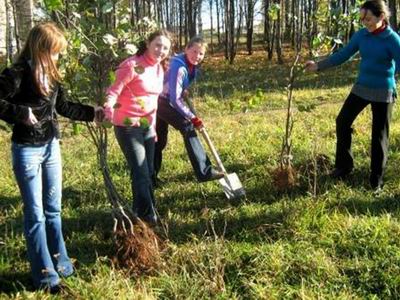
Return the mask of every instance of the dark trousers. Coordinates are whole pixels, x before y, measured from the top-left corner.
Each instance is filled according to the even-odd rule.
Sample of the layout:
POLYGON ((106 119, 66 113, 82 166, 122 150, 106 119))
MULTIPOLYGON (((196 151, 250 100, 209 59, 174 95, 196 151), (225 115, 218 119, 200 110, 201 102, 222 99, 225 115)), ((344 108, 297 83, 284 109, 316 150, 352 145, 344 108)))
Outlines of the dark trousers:
POLYGON ((352 125, 355 119, 364 108, 370 104, 372 109, 372 126, 371 149, 371 169, 370 180, 371 184, 375 186, 382 183, 384 170, 386 165, 388 153, 389 127, 393 103, 387 103, 373 102, 363 99, 352 93, 351 93, 346 100, 336 120, 336 128, 337 142, 335 168, 347 170, 353 169, 353 158, 351 150, 352 135, 352 125))
POLYGON ((168 134, 168 126, 171 125, 176 129, 180 131, 184 140, 185 147, 197 179, 200 182, 209 180, 212 173, 212 168, 211 163, 198 137, 194 127, 191 122, 187 120, 182 116, 169 104, 167 99, 160 97, 158 100, 158 104, 156 129, 158 138, 155 147, 154 166, 155 176, 157 176, 161 168, 162 162, 162 152, 165 148, 167 144, 168 134))
POLYGON ((154 141, 154 131, 153 131, 139 127, 129 126, 115 126, 114 129, 115 135, 122 151, 127 161, 130 170, 132 194, 134 199, 133 204, 133 212, 144 221, 152 222, 156 222, 157 218, 155 208, 155 201, 151 176, 153 173, 154 141))

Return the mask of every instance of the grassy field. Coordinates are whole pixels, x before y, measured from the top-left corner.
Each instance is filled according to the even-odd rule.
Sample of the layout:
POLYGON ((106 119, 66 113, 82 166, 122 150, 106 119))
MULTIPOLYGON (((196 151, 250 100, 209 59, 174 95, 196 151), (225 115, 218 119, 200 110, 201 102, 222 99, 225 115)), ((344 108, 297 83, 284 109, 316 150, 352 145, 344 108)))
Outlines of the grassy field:
MULTIPOLYGON (((267 61, 261 51, 252 56, 239 54, 235 66, 227 65, 221 56, 209 57, 205 63, 203 77, 193 91, 198 109, 203 118, 228 170, 239 175, 247 191, 247 199, 227 201, 217 182, 196 184, 180 135, 172 129, 161 176, 166 183, 156 191, 158 211, 168 228, 168 243, 163 255, 163 264, 154 274, 135 277, 113 267, 110 258, 115 252, 111 238, 112 222, 110 206, 107 201, 96 159, 95 149, 85 130, 78 136, 73 136, 70 126, 64 124, 62 145, 63 157, 63 220, 65 237, 70 256, 75 259, 76 275, 63 281, 66 287, 58 297, 72 299, 395 299, 400 297, 400 191, 398 173, 400 162, 400 141, 399 110, 395 108, 392 121, 390 154, 384 190, 378 197, 368 187, 370 128, 370 109, 365 110, 356 121, 353 146, 356 171, 345 181, 333 181, 327 175, 327 170, 332 167, 335 144, 335 117, 356 76, 356 65, 352 63, 318 75, 299 72, 293 95, 296 107, 316 106, 309 112, 294 111, 293 162, 299 176, 299 186, 288 192, 278 192, 270 174, 279 165, 279 155, 284 131, 287 81, 290 59, 286 57, 287 65, 282 66, 267 61), (324 156, 324 164, 318 164, 324 156)), ((33 292, 26 255, 22 224, 22 205, 10 165, 10 133, 3 130, 0 134, 0 142, 3 146, 0 156, 0 298, 27 299, 47 299, 53 297, 42 292, 33 292)), ((110 165, 117 188, 127 199, 131 198, 129 178, 125 163, 113 137, 110 142, 110 165)))

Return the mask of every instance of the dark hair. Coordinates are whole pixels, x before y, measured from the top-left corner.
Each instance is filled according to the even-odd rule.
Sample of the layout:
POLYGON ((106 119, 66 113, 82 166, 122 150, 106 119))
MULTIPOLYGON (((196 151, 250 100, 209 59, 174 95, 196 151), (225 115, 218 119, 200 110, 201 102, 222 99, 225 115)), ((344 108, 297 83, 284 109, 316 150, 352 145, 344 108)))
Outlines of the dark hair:
POLYGON ((390 12, 384 0, 370 0, 363 3, 360 8, 361 9, 369 10, 375 17, 380 17, 382 13, 383 15, 384 13, 386 23, 389 24, 390 12))
MULTIPOLYGON (((173 39, 173 35, 168 31, 164 29, 160 29, 150 33, 146 39, 141 41, 138 46, 138 51, 137 49, 136 55, 141 56, 147 51, 147 43, 150 43, 155 39, 160 36, 163 36, 167 38, 171 41, 171 48, 172 50, 173 39)), ((168 57, 164 59, 161 63, 162 66, 164 70, 167 70, 168 66, 169 59, 169 54, 168 57)), ((170 49, 170 53, 169 53, 170 55, 171 51, 170 49)))
POLYGON ((200 45, 206 49, 207 49, 207 44, 203 38, 203 37, 196 35, 198 36, 195 36, 191 38, 186 46, 186 48, 191 48, 194 44, 198 44, 200 45))

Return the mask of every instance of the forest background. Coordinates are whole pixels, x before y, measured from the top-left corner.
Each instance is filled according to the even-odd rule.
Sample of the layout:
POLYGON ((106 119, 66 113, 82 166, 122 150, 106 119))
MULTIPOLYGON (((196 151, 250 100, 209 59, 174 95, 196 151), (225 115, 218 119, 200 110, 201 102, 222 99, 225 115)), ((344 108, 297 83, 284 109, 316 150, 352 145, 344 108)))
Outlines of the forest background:
MULTIPOLYGON (((354 125, 355 172, 347 181, 332 181, 327 174, 332 167, 335 147, 335 117, 357 74, 358 57, 342 66, 318 75, 304 73, 301 64, 308 59, 317 59, 340 48, 360 26, 358 10, 361 1, 293 0, 225 0, 189 1, 185 0, 81 1, 58 0, 36 1, 0 0, 0 54, 2 67, 11 64, 22 45, 30 28, 38 21, 46 19, 56 21, 66 32, 70 48, 60 62, 69 96, 72 100, 94 104, 103 102, 105 89, 114 78, 115 67, 126 57, 133 54, 139 41, 157 26, 169 29, 176 35, 175 51, 180 51, 191 36, 201 33, 210 44, 203 67, 203 74, 190 93, 229 171, 238 173, 247 191, 247 198, 227 201, 217 182, 196 184, 179 134, 172 131, 161 177, 167 182, 156 191, 157 204, 167 238, 161 265, 150 273, 135 276, 113 266, 112 261, 115 250, 112 238, 111 210, 104 187, 95 147, 85 124, 61 120, 63 133, 62 147, 64 175, 63 208, 64 230, 68 249, 75 262, 76 276, 64 280, 66 288, 56 297, 81 299, 400 299, 400 243, 399 202, 400 190, 398 174, 400 139, 399 113, 397 107, 393 112, 390 153, 384 191, 376 196, 368 186, 370 128, 370 110, 363 111, 354 125), (278 184, 276 174, 284 166, 293 169, 294 179, 285 186, 278 184), (297 54, 301 58, 293 66, 297 54)), ((3 146, 0 157, 0 298, 53 298, 43 292, 33 292, 23 235, 22 205, 11 167, 10 150, 10 127, 1 122, 0 142, 3 146)), ((108 162, 115 186, 125 199, 131 199, 128 170, 116 142, 110 133, 108 153, 108 162)), ((391 24, 397 31, 397 1, 390 0, 391 24)))

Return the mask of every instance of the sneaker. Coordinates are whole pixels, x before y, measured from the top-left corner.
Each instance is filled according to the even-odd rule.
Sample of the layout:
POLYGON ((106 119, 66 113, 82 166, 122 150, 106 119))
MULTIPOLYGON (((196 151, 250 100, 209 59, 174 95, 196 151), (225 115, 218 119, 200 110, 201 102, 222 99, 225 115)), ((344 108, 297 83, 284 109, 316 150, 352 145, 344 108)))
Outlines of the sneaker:
POLYGON ((224 177, 224 173, 215 169, 211 169, 211 170, 208 176, 198 179, 199 182, 204 182, 216 180, 220 179, 224 177))
POLYGON ((160 178, 155 175, 154 174, 151 178, 152 180, 153 188, 155 189, 160 187, 164 185, 165 183, 165 181, 160 179, 160 178))
POLYGON ((58 285, 55 285, 49 288, 49 290, 50 294, 55 295, 61 293, 62 289, 62 286, 60 284, 56 284, 58 285))
POLYGON ((60 282, 57 284, 51 286, 39 287, 39 290, 42 290, 53 295, 58 294, 62 292, 63 288, 60 282))
POLYGON ((139 218, 144 222, 150 227, 154 227, 158 224, 158 220, 156 216, 150 215, 149 215, 139 218))
POLYGON ((211 174, 208 180, 210 181, 215 180, 216 180, 220 179, 224 177, 224 173, 220 171, 218 171, 214 169, 212 169, 211 172, 211 174))
POLYGON ((379 186, 373 190, 373 194, 375 197, 379 196, 382 192, 383 191, 383 187, 381 186, 379 186))
POLYGON ((349 175, 351 173, 352 169, 344 169, 336 168, 329 174, 331 178, 338 179, 343 179, 349 175))
POLYGON ((383 180, 381 176, 370 175, 370 185, 373 190, 374 190, 374 194, 379 193, 382 191, 383 185, 384 185, 383 180))

